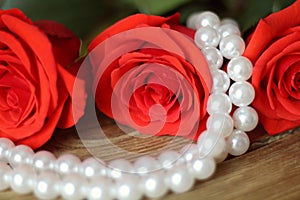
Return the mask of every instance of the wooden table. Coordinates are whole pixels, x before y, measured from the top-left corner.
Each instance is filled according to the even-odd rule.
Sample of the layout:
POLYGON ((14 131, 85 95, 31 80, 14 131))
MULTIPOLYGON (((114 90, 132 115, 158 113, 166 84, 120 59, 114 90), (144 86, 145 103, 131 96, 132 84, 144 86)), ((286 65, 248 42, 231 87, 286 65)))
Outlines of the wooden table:
MULTIPOLYGON (((252 145, 250 151, 244 155, 239 157, 231 157, 218 165, 217 170, 213 177, 209 180, 202 182, 197 182, 191 191, 181 194, 170 193, 161 199, 168 200, 179 200, 206 199, 204 200, 226 199, 230 200, 237 199, 265 199, 296 200, 300 199, 300 129, 296 129, 279 135, 275 137, 271 137, 264 133, 261 129, 257 129, 256 131, 250 134, 252 145)), ((102 127, 106 135, 113 144, 130 151, 147 154, 148 153, 153 154, 152 151, 171 141, 175 144, 170 145, 174 147, 184 141, 187 142, 187 139, 168 137, 153 137, 141 139, 123 134, 114 123, 113 121, 105 117, 100 114, 101 122, 102 127)), ((75 153, 82 159, 91 155, 83 145, 74 128, 67 130, 57 130, 53 137, 42 149, 51 150, 57 156, 63 153, 75 153)), ((6 199, 23 200, 36 199, 31 195, 19 195, 11 191, 0 192, 0 199, 6 199)), ((103 145, 99 150, 102 158, 107 159, 112 159, 121 157, 114 152, 114 147, 103 145)), ((87 127, 86 132, 92 133, 95 132, 92 125, 87 123, 87 127)), ((127 157, 131 160, 134 159, 136 155, 127 157)), ((89 144, 93 144, 92 140, 89 144)))

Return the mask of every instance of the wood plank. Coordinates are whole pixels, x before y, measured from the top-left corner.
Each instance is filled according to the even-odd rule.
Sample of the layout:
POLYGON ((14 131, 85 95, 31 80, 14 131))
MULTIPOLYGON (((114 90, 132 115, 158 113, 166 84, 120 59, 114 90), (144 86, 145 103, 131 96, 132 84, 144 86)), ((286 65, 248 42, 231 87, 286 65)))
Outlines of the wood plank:
MULTIPOLYGON (((266 198, 271 199, 300 199, 300 131, 296 130, 291 134, 276 136, 280 139, 269 144, 251 151, 244 155, 227 160, 218 166, 216 174, 210 180, 203 182, 198 182, 192 190, 183 194, 175 194, 171 193, 162 199, 170 200, 189 199, 262 199, 266 198)), ((65 134, 69 131, 59 131, 45 147, 51 149, 56 148, 55 153, 58 154, 64 151, 75 153, 82 157, 88 156, 88 152, 85 150, 76 134, 65 134), (62 136, 64 139, 62 142, 62 136), (69 142, 68 144, 64 142, 69 142)), ((31 195, 19 195, 11 191, 8 191, 0 193, 0 199, 8 199, 25 200, 36 199, 31 195)))

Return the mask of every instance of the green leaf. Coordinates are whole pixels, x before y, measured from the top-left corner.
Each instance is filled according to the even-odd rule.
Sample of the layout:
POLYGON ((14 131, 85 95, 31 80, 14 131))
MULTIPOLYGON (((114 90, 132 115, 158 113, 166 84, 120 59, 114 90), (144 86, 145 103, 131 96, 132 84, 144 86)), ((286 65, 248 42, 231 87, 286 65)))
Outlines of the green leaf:
POLYGON ((180 6, 180 5, 187 4, 185 3, 192 1, 190 0, 122 0, 125 2, 131 4, 133 4, 139 11, 140 12, 148 14, 161 15, 180 6))
POLYGON ((281 0, 274 0, 273 7, 273 12, 276 12, 281 10, 287 7, 293 3, 294 2, 296 1, 294 0, 283 0, 285 1, 281 0))
POLYGON ((39 0, 28 0, 24 1, 16 0, 9 0, 4 2, 3 8, 6 9, 14 8, 15 7, 20 9, 34 21, 39 20, 53 20, 61 23, 65 25, 76 34, 80 37, 85 38, 93 30, 116 19, 116 17, 121 18, 126 16, 134 12, 135 8, 127 4, 121 3, 120 4, 121 0, 112 0, 108 1, 90 0, 87 1, 77 0, 68 1, 56 0, 43 1, 39 0))

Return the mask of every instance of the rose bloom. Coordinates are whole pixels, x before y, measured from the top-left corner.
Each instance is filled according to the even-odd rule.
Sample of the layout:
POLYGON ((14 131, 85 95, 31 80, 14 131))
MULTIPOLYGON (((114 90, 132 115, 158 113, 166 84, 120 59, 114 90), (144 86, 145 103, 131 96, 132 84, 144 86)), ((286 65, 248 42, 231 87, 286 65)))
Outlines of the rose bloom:
POLYGON ((244 55, 253 62, 254 66, 252 82, 256 92, 256 96, 253 105, 258 112, 261 123, 269 134, 273 135, 296 127, 300 125, 300 13, 300 1, 298 0, 295 3, 285 9, 270 15, 259 22, 255 30, 248 39, 248 43, 244 55))
POLYGON ((94 89, 96 105, 103 113, 114 119, 119 123, 133 128, 145 134, 158 135, 178 135, 196 139, 204 129, 207 117, 206 106, 212 83, 208 65, 203 55, 193 42, 195 31, 179 24, 179 13, 166 18, 152 15, 137 14, 128 17, 111 26, 96 37, 89 46, 89 57, 95 77, 94 84, 94 89))
POLYGON ((34 23, 29 19, 18 9, 12 9, 10 10, 0 10, 0 137, 5 137, 10 139, 18 144, 25 144, 30 146, 35 149, 44 144, 52 135, 56 127, 63 128, 71 127, 83 113, 85 96, 84 85, 75 89, 81 90, 82 98, 81 106, 76 110, 78 118, 74 120, 72 110, 72 93, 76 70, 75 68, 68 68, 78 56, 80 45, 80 40, 64 26, 55 22, 49 21, 39 21, 34 23))

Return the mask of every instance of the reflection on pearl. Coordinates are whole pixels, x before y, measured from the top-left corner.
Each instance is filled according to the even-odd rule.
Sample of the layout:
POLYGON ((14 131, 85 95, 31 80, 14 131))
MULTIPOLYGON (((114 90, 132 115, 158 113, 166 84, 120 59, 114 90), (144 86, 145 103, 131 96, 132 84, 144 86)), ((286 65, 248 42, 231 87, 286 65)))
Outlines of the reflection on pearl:
POLYGON ((8 176, 8 175, 12 170, 7 164, 0 162, 0 191, 3 191, 9 188, 9 180, 7 176, 8 176))
POLYGON ((8 162, 7 158, 9 155, 11 150, 15 147, 14 143, 10 140, 6 138, 0 138, 0 162, 8 162))
POLYGON ((141 156, 143 157, 139 157, 134 163, 134 171, 140 175, 143 175, 147 173, 151 172, 160 168, 160 164, 157 160, 150 156, 141 156))
POLYGON ((228 76, 224 71, 220 70, 215 70, 211 71, 211 72, 213 80, 213 86, 212 91, 215 92, 226 92, 228 89, 230 85, 230 80, 228 76))
POLYGON ((211 115, 215 113, 225 113, 229 114, 231 112, 232 108, 232 104, 230 99, 227 94, 221 93, 214 93, 209 96, 207 106, 207 112, 211 115))
POLYGON ((182 193, 187 191, 192 187, 194 183, 194 179, 193 177, 188 171, 185 166, 181 165, 177 165, 177 166, 168 171, 166 177, 166 183, 167 185, 173 192, 178 193, 182 193))
POLYGON ((255 91, 252 85, 249 83, 245 81, 240 81, 242 82, 236 82, 233 84, 232 85, 229 90, 229 96, 233 104, 240 107, 250 105, 254 99, 255 97, 255 91))
POLYGON ((51 152, 47 151, 39 151, 33 156, 32 163, 36 170, 40 170, 38 171, 44 170, 48 170, 54 167, 54 165, 53 167, 56 158, 55 157, 51 152))
POLYGON ((79 168, 80 173, 84 175, 84 176, 89 178, 97 176, 105 176, 107 173, 107 169, 105 165, 105 164, 98 160, 92 157, 88 158, 81 163, 79 168))
POLYGON ((210 27, 200 27, 196 32, 194 38, 196 44, 199 48, 210 47, 214 47, 218 46, 220 40, 220 36, 218 32, 214 29, 210 27))
POLYGON ((243 154, 248 150, 250 145, 250 141, 248 135, 244 132, 240 130, 234 130, 232 134, 227 138, 227 148, 230 154, 236 156, 242 155, 243 154))
POLYGON ((65 155, 61 155, 56 161, 54 165, 55 165, 54 167, 57 172, 61 174, 67 174, 72 172, 76 172, 78 169, 80 162, 81 162, 79 158, 76 156, 72 154, 63 154, 65 155))
POLYGON ((213 175, 215 171, 216 167, 216 164, 213 158, 205 157, 205 158, 193 160, 189 166, 189 173, 195 178, 199 180, 203 180, 207 179, 213 175))
POLYGON ((201 12, 197 12, 192 14, 188 17, 187 22, 187 27, 191 28, 192 29, 196 29, 196 25, 197 19, 199 15, 200 13, 201 15, 201 12))
POLYGON ((163 152, 158 156, 158 160, 163 168, 168 169, 172 168, 174 164, 180 157, 179 153, 178 153, 174 151, 171 150, 163 152))
POLYGON ((182 155, 182 159, 186 162, 188 162, 195 158, 199 156, 199 153, 197 144, 188 144, 186 145, 181 149, 180 154, 182 155))
POLYGON ((228 59, 233 59, 231 58, 237 57, 242 55, 245 49, 245 44, 243 40, 240 36, 236 35, 230 35, 221 39, 219 47, 220 47, 220 50, 224 57, 228 59))
POLYGON ((227 114, 217 113, 213 113, 208 119, 206 125, 208 131, 209 129, 209 132, 213 132, 216 133, 222 137, 226 137, 230 135, 232 133, 234 124, 232 118, 227 114))
POLYGON ((251 131, 257 126, 258 122, 258 116, 256 111, 251 107, 245 106, 247 107, 241 107, 236 110, 233 115, 233 117, 234 123, 236 128, 247 132, 250 131, 251 131))
POLYGON ((227 70, 229 76, 232 80, 237 81, 245 81, 249 79, 251 77, 253 69, 253 66, 250 60, 245 57, 241 56, 240 57, 234 58, 228 63, 227 70))
POLYGON ((9 158, 9 163, 13 166, 17 166, 23 164, 30 164, 32 160, 31 159, 34 154, 33 150, 29 147, 25 145, 19 145, 12 149, 9 158))
POLYGON ((225 141, 223 136, 219 133, 213 132, 208 131, 210 130, 205 130, 199 137, 197 143, 199 150, 199 154, 200 158, 209 157, 207 156, 214 157, 218 157, 222 154, 225 149, 225 141))
POLYGON ((99 177, 92 178, 90 182, 87 187, 87 196, 88 200, 108 200, 112 199, 112 197, 110 193, 110 190, 112 186, 112 182, 109 180, 103 177, 101 177, 97 176, 99 177))
POLYGON ((65 199, 75 200, 84 198, 84 195, 82 190, 83 186, 87 186, 87 183, 85 179, 79 174, 73 173, 69 173, 63 178, 60 189, 61 191, 61 196, 65 199))
POLYGON ((11 180, 10 185, 11 183, 11 188, 16 192, 22 194, 27 194, 31 192, 33 188, 35 177, 36 179, 35 174, 33 170, 30 166, 26 165, 20 165, 14 169, 12 173, 11 180))
POLYGON ((221 21, 221 25, 230 24, 231 24, 239 28, 239 25, 238 24, 234 19, 230 18, 223 18, 221 21))
POLYGON ((43 199, 54 199, 58 197, 59 193, 59 182, 60 180, 58 175, 52 172, 48 171, 44 171, 40 173, 37 178, 34 189, 34 193, 38 198, 43 199))
POLYGON ((155 171, 157 172, 153 172, 142 177, 141 181, 142 189, 146 196, 150 198, 158 198, 163 196, 167 193, 168 189, 168 188, 165 183, 164 180, 165 175, 163 171, 155 171))
POLYGON ((213 47, 206 47, 202 49, 201 49, 208 63, 211 70, 214 69, 218 69, 222 67, 223 61, 223 57, 221 53, 217 48, 213 47))
POLYGON ((220 25, 220 20, 218 16, 214 13, 209 11, 205 11, 198 15, 197 19, 196 20, 196 29, 198 29, 202 27, 207 27, 207 26, 211 27, 216 28, 220 25))
POLYGON ((132 163, 125 159, 116 159, 118 160, 114 160, 109 163, 109 167, 110 167, 108 175, 113 178, 116 179, 120 179, 126 177, 127 174, 133 172, 133 167, 132 163))
POLYGON ((240 31, 238 27, 232 24, 224 24, 222 25, 218 28, 218 32, 219 31, 222 38, 224 38, 230 35, 236 35, 240 36, 241 35, 240 31))
POLYGON ((115 187, 116 189, 116 198, 122 200, 137 200, 141 198, 142 197, 142 193, 138 186, 139 186, 139 180, 137 176, 135 175, 130 175, 132 176, 127 176, 124 178, 117 180, 115 187))

